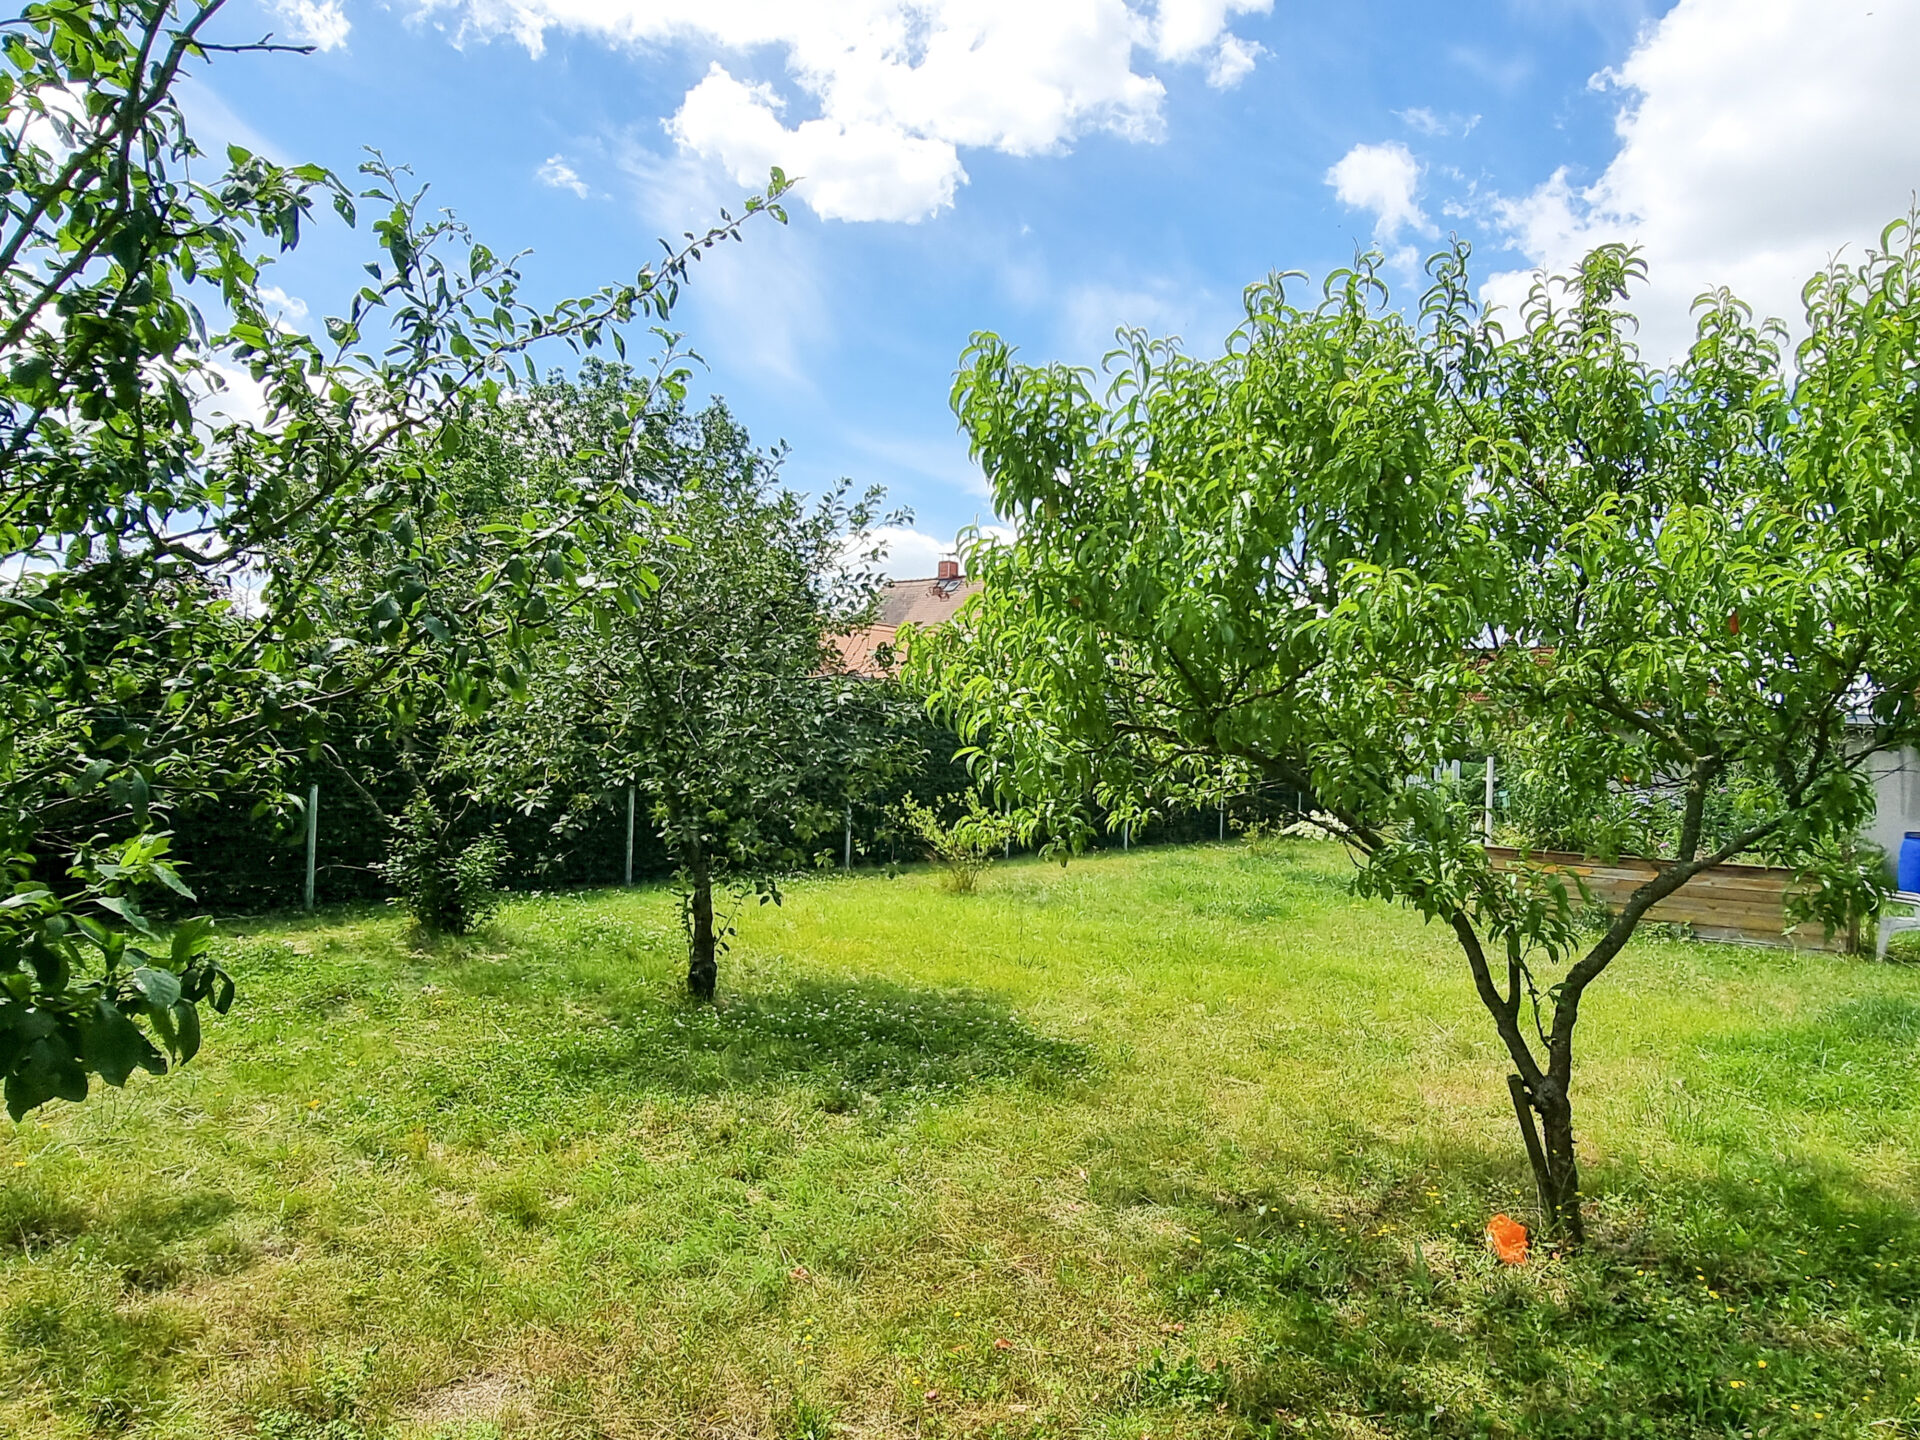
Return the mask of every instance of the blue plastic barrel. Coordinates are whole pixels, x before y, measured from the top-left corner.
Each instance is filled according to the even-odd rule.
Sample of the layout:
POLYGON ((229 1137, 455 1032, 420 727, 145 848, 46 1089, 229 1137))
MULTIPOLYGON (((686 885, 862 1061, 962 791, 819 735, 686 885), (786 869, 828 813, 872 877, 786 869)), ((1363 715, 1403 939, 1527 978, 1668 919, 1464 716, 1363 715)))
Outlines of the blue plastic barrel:
POLYGON ((1897 888, 1903 892, 1920 893, 1920 832, 1906 832, 1899 854, 1897 868, 1897 888))

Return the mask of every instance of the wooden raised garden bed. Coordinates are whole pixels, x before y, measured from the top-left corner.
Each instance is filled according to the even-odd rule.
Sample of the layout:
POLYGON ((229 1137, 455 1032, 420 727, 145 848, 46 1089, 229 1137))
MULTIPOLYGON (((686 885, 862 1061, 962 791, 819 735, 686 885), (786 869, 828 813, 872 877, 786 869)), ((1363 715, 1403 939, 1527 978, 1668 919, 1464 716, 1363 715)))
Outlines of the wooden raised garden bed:
MULTIPOLYGON (((1793 872, 1784 868, 1726 863, 1699 874, 1647 911, 1646 921, 1688 926, 1699 939, 1836 951, 1846 949, 1846 936, 1839 932, 1829 941, 1819 924, 1801 925, 1789 933, 1784 903, 1793 886, 1793 872)), ((1659 873, 1656 861, 1624 856, 1609 863, 1572 853, 1535 851, 1526 856, 1530 865, 1582 878, 1594 902, 1616 913, 1636 889, 1659 873)), ((1512 848, 1488 846, 1486 851, 1497 869, 1507 869, 1520 863, 1522 853, 1512 848)))

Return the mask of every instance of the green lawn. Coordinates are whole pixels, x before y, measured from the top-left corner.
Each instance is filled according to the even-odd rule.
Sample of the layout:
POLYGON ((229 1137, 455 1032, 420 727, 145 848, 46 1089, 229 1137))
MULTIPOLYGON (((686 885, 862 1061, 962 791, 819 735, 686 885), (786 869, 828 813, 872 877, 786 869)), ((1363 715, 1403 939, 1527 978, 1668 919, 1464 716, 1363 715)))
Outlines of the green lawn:
POLYGON ((0 1129, 0 1435, 354 1439, 419 1436, 1919 1436, 1920 972, 1853 959, 1643 940, 1589 996, 1577 1096, 1596 1243, 1585 1257, 1500 1268, 1479 1238, 1492 1212, 1532 1213, 1500 1058, 1448 934, 1349 893, 1337 851, 1206 847, 994 868, 976 898, 948 896, 929 874, 804 881, 776 908, 748 910, 714 1011, 684 1005, 674 898, 660 890, 521 900, 471 943, 421 944, 380 910, 234 928, 241 1001, 186 1071, 0 1129))

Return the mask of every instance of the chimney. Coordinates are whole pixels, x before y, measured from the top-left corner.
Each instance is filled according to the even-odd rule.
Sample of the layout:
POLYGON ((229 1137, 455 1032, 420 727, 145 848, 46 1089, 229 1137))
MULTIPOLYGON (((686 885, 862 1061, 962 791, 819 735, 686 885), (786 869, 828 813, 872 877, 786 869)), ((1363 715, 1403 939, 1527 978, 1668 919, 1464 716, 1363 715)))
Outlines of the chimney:
POLYGON ((957 560, 948 559, 939 561, 937 575, 937 579, 943 581, 959 580, 960 576, 959 564, 957 560))

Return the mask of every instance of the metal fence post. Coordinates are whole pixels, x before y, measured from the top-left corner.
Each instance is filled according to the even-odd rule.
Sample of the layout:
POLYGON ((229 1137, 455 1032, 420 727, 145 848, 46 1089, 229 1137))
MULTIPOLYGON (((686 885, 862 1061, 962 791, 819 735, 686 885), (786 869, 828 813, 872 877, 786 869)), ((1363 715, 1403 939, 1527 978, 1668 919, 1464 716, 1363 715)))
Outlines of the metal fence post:
POLYGON ((1489 754, 1485 763, 1484 814, 1484 829, 1485 843, 1491 845, 1494 839, 1495 783, 1495 756, 1489 754))
POLYGON ((630 888, 633 883, 636 801, 636 788, 630 785, 627 792, 628 805, 627 810, 624 885, 630 888))
POLYGON ((307 831, 306 864, 304 888, 304 910, 314 910, 315 902, 318 822, 319 787, 317 781, 310 784, 307 811, 307 831))
POLYGON ((850 871, 852 867, 852 826, 851 805, 848 801, 845 812, 845 822, 843 864, 843 868, 850 871))
POLYGON ((1225 836, 1225 813, 1226 807, 1224 798, 1219 801, 1218 832, 1218 838, 1220 842, 1224 842, 1225 836))
POLYGON ((1130 849, 1130 820, 1123 822, 1123 853, 1130 849))

